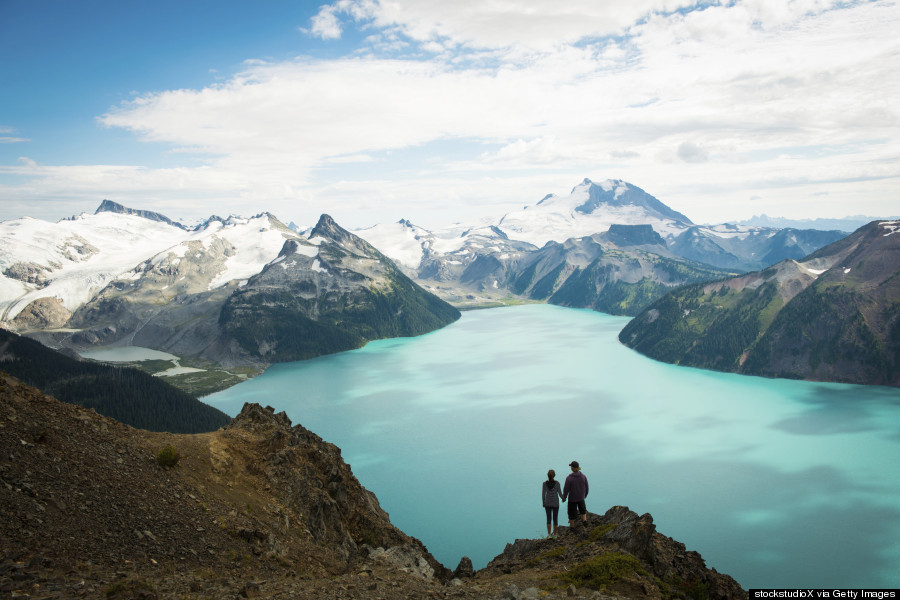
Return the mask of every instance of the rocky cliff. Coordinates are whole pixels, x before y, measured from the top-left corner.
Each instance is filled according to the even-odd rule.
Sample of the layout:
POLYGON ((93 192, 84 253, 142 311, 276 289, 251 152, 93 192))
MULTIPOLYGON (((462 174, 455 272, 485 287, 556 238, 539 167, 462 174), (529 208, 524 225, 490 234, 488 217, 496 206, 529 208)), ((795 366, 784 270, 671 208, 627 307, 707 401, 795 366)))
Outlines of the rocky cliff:
POLYGON ((359 483, 336 447, 270 408, 249 403, 227 427, 209 434, 178 435, 137 430, 77 406, 61 403, 8 376, 0 375, 0 550, 0 593, 18 598, 336 598, 528 598, 597 597, 605 593, 627 598, 743 598, 747 596, 731 578, 706 568, 700 556, 656 532, 652 519, 619 506, 573 530, 564 527, 555 540, 518 540, 477 573, 465 559, 453 573, 437 562, 420 542, 394 527, 374 496, 359 483), (172 445, 179 457, 174 467, 162 467, 161 449, 172 445))

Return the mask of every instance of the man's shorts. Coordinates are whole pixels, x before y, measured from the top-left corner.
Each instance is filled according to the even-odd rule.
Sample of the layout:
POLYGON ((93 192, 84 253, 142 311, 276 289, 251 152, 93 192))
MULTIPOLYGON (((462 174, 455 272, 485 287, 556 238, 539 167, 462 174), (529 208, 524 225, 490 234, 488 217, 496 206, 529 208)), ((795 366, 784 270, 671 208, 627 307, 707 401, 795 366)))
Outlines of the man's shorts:
POLYGON ((572 502, 573 501, 568 502, 567 511, 568 509, 568 519, 571 521, 576 519, 578 515, 582 515, 586 514, 586 505, 584 500, 580 500, 582 501, 572 502))

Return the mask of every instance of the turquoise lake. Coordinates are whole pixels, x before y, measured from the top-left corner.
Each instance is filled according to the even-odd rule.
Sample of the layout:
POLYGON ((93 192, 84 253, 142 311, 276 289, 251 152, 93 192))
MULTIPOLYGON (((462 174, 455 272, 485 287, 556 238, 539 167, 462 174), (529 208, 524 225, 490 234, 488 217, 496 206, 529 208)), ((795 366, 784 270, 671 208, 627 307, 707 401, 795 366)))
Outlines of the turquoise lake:
POLYGON ((396 526, 422 540, 433 554, 452 570, 464 554, 480 569, 514 539, 546 536, 539 489, 550 467, 563 479, 572 460, 578 460, 590 483, 587 510, 601 514, 616 504, 652 514, 658 530, 702 554, 708 566, 733 576, 745 589, 773 587, 859 588, 900 587, 900 389, 765 379, 667 365, 644 357, 619 344, 616 336, 629 319, 544 304, 466 312, 457 323, 425 336, 377 341, 359 350, 274 367, 261 376, 203 400, 234 416, 247 401, 270 406, 340 447, 358 480, 375 493, 396 526))

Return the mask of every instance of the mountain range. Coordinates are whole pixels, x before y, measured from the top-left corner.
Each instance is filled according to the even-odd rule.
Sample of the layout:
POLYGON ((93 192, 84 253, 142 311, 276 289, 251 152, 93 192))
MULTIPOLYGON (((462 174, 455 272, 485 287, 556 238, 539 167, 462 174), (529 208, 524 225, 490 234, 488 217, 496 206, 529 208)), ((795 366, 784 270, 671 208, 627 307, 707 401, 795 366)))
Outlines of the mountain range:
POLYGON ((787 258, 799 259, 813 251, 845 236, 846 232, 759 227, 733 224, 697 225, 640 188, 622 180, 607 180, 597 183, 585 178, 566 195, 547 195, 538 202, 481 226, 458 226, 431 231, 404 220, 355 232, 383 251, 421 285, 457 305, 482 304, 511 296, 600 310, 614 314, 635 315, 649 303, 677 285, 759 269, 787 258))
POLYGON ((0 323, 52 346, 80 351, 95 347, 139 346, 170 353, 196 369, 220 370, 221 380, 201 389, 207 392, 233 383, 275 362, 297 360, 353 348, 378 338, 416 335, 442 327, 459 317, 458 308, 536 301, 634 316, 681 286, 753 275, 785 261, 797 261, 847 236, 846 232, 726 224, 700 226, 638 187, 621 180, 583 181, 565 195, 551 195, 491 222, 429 231, 406 220, 350 232, 324 214, 314 228, 287 226, 267 212, 248 218, 214 216, 192 227, 153 212, 133 209, 105 200, 95 212, 52 223, 25 218, 0 223, 0 323))
POLYGON ((52 347, 79 350, 100 346, 138 346, 166 352, 204 366, 262 369, 269 364, 355 348, 374 338, 423 334, 458 319, 459 311, 413 283, 377 250, 324 215, 308 237, 297 233, 266 212, 250 218, 213 217, 190 229, 156 214, 132 210, 107 201, 92 215, 84 215, 52 224, 27 218, 0 223, 4 251, 0 258, 0 308, 6 326, 26 333, 52 347))

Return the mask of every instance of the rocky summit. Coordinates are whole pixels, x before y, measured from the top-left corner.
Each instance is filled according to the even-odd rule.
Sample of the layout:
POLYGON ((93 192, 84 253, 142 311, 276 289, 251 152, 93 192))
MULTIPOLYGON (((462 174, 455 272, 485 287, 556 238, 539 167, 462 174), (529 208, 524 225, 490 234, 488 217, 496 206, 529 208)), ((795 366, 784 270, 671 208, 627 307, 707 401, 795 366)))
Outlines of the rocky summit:
POLYGON ((229 425, 215 432, 200 434, 154 433, 135 429, 81 407, 60 402, 7 375, 0 375, 0 562, 0 596, 14 598, 208 599, 271 598, 382 598, 387 600, 430 598, 746 598, 746 594, 732 578, 707 568, 699 555, 657 532, 650 515, 639 516, 625 507, 616 507, 571 530, 564 526, 556 539, 517 540, 478 572, 465 557, 453 571, 440 564, 420 542, 394 527, 375 496, 360 484, 336 447, 269 407, 249 403, 229 425))

